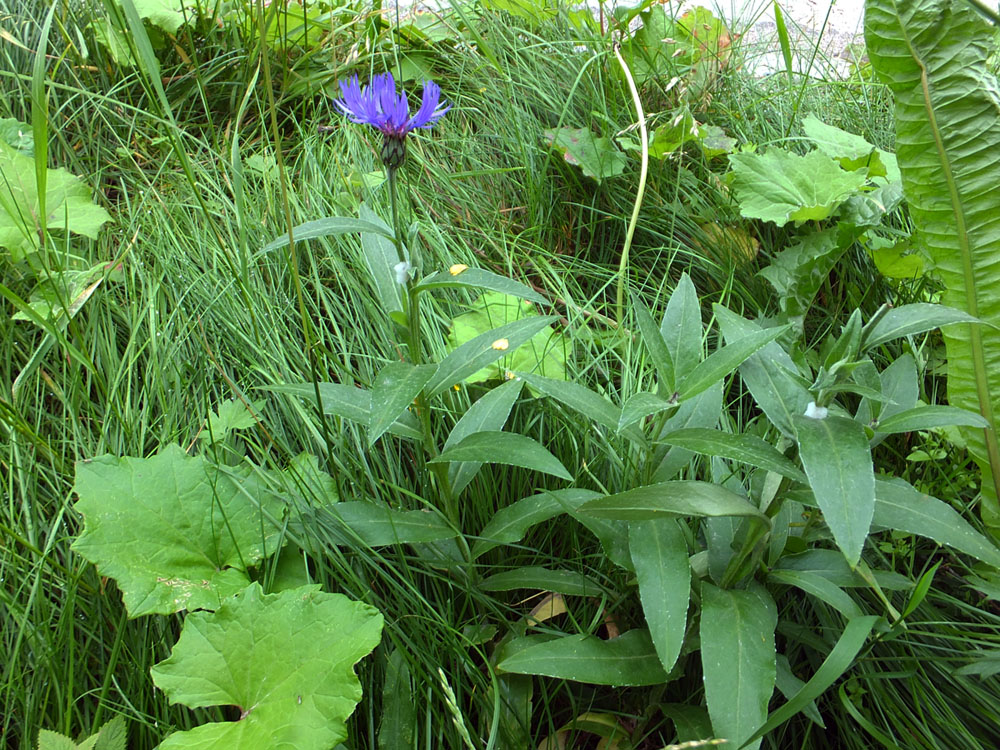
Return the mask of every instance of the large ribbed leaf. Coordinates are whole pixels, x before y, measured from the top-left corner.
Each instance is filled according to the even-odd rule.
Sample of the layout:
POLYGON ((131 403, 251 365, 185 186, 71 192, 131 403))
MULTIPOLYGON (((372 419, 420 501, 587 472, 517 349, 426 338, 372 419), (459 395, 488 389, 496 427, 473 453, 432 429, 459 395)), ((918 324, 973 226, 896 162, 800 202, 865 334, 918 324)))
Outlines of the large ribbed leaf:
MULTIPOLYGON (((978 411, 993 425, 996 403, 1000 395, 1000 309, 1000 213, 997 209, 996 189, 1000 182, 1000 90, 987 62, 994 47, 990 28, 965 0, 867 0, 865 30, 868 51, 874 67, 891 88, 896 98, 897 154, 910 213, 919 237, 932 259, 945 288, 941 303, 964 310, 984 322, 978 325, 959 324, 943 329, 948 359, 948 397, 952 406, 978 411)), ((964 429, 969 448, 983 472, 983 519, 994 528, 1000 527, 1000 457, 995 430, 964 429)))

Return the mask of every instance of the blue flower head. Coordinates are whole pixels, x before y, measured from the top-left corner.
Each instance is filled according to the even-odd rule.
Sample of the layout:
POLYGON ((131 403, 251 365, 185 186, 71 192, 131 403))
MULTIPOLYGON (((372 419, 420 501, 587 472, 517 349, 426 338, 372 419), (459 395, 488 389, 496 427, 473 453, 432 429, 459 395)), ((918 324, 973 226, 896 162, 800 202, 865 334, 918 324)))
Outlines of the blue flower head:
POLYGON ((428 128, 434 125, 451 107, 440 100, 440 87, 432 81, 425 81, 420 108, 411 118, 405 91, 396 92, 395 82, 390 72, 382 75, 376 75, 366 87, 361 88, 356 75, 339 84, 343 96, 333 103, 355 123, 372 125, 385 136, 381 156, 386 167, 390 169, 399 168, 405 157, 405 139, 408 133, 417 128, 428 128))

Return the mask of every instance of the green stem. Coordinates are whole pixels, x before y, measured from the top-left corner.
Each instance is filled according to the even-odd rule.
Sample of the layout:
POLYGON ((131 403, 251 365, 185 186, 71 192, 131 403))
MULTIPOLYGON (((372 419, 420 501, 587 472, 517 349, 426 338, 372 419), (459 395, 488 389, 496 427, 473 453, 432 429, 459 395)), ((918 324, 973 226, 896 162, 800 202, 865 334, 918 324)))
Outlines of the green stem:
POLYGON ((405 253, 402 244, 402 235, 398 217, 397 192, 397 168, 387 168, 393 231, 398 260, 402 263, 406 261, 405 253))
POLYGON ((613 48, 614 53, 623 71, 630 90, 636 111, 641 143, 641 165, 639 183, 631 217, 626 236, 619 264, 615 317, 618 322, 622 323, 625 280, 629 263, 629 253, 644 195, 649 160, 648 147, 648 139, 643 108, 636 86, 630 71, 620 52, 620 45, 616 42, 613 48))
MULTIPOLYGON (((448 466, 444 464, 428 464, 427 461, 438 453, 434 439, 429 407, 425 393, 421 391, 416 398, 416 407, 423 434, 424 460, 424 471, 429 468, 436 481, 438 491, 444 499, 446 515, 459 531, 461 529, 458 506, 452 495, 448 478, 448 466)), ((411 279, 406 282, 406 290, 403 296, 404 315, 407 321, 407 348, 410 361, 415 365, 422 364, 420 297, 420 292, 411 279)), ((402 228, 399 220, 397 190, 397 168, 388 168, 388 177, 393 230, 399 263, 407 263, 406 256, 402 243, 402 228)))

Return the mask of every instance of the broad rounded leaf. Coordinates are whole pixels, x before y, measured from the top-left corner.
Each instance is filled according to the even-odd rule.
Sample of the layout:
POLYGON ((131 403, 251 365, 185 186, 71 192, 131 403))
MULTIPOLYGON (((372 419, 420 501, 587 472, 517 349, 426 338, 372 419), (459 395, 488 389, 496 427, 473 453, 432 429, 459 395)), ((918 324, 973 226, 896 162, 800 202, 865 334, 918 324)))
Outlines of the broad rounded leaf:
POLYGON ((238 706, 241 715, 237 721, 209 723, 188 731, 174 733, 159 745, 159 750, 231 750, 235 748, 264 748, 292 750, 327 750, 347 737, 345 722, 361 698, 362 690, 353 668, 380 640, 384 617, 372 607, 341 595, 322 593, 316 585, 265 596, 259 584, 253 583, 237 596, 224 602, 217 612, 188 614, 180 637, 169 657, 151 669, 154 683, 174 702, 194 708, 221 705, 238 706))
POLYGON ((731 154, 729 158, 734 172, 734 185, 742 216, 770 221, 782 226, 789 222, 819 221, 828 218, 841 202, 859 191, 867 181, 863 172, 847 172, 835 161, 820 151, 813 151, 803 156, 773 148, 764 154, 731 154))
POLYGON ((587 128, 576 129, 563 127, 557 130, 553 129, 546 130, 544 135, 549 145, 562 153, 566 162, 581 168, 585 176, 593 178, 599 183, 604 179, 622 173, 627 163, 625 155, 615 147, 609 139, 596 136, 587 128))
MULTIPOLYGON (((39 199, 34 160, 0 140, 0 246, 9 249, 15 262, 41 248, 36 218, 39 214, 39 199)), ((106 210, 92 202, 90 188, 81 179, 64 169, 48 169, 46 178, 45 193, 46 227, 50 230, 65 230, 95 239, 102 225, 112 219, 106 210)))
POLYGON ((84 516, 85 526, 72 548, 97 566, 99 572, 116 580, 130 616, 219 607, 221 600, 238 592, 250 582, 244 570, 275 550, 278 531, 267 519, 280 515, 284 506, 279 498, 261 486, 251 474, 226 474, 201 457, 189 457, 178 446, 169 446, 151 459, 102 457, 77 463, 75 490, 80 497, 74 508, 84 516))

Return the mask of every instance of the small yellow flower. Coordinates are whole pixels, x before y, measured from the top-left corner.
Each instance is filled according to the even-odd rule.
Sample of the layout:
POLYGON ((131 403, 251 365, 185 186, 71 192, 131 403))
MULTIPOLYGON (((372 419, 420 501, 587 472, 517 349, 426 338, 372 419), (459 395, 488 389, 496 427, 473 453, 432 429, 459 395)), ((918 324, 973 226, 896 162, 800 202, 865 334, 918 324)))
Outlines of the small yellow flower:
POLYGON ((504 351, 509 348, 509 341, 505 338, 501 338, 493 342, 492 347, 495 350, 504 351))
POLYGON ((458 384, 454 384, 453 387, 454 391, 459 392, 461 389, 459 385, 458 384))
POLYGON ((449 273, 453 276, 457 276, 469 268, 466 264, 455 264, 449 267, 449 273))

